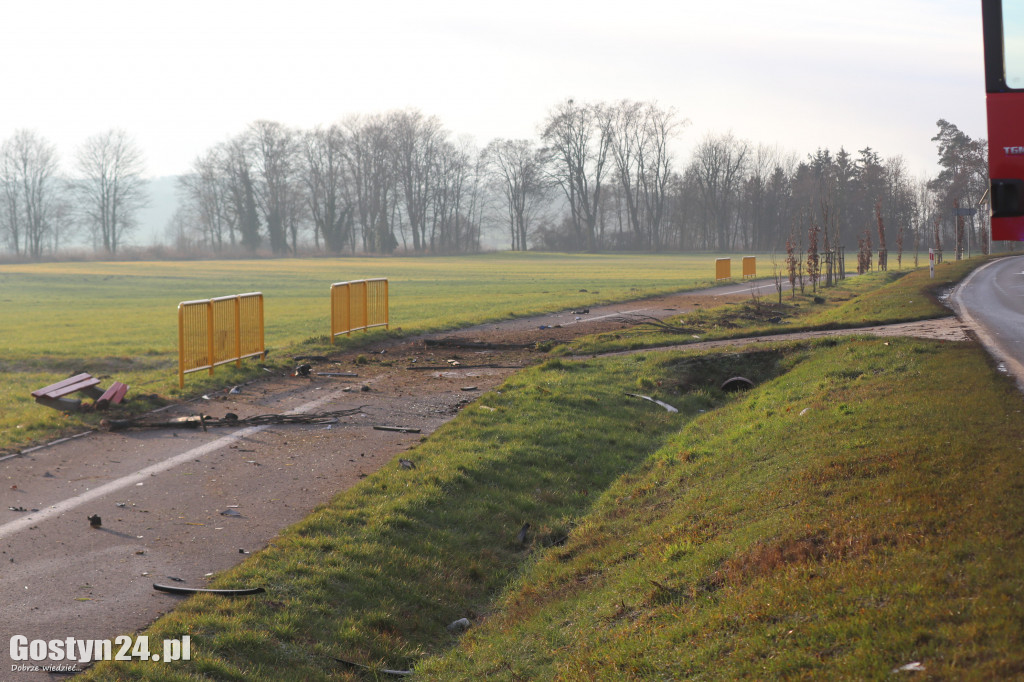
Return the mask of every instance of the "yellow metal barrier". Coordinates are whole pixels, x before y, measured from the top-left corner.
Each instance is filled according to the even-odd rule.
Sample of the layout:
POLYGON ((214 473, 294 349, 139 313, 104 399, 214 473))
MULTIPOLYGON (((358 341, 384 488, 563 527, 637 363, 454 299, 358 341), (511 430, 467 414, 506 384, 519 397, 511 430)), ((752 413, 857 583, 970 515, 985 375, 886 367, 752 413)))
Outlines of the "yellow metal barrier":
POLYGON ((178 307, 179 327, 179 387, 184 388, 184 374, 207 369, 211 374, 217 365, 235 362, 239 367, 243 358, 263 355, 265 351, 264 338, 263 293, 255 292, 211 299, 181 302, 178 307))
POLYGON ((756 277, 756 257, 743 257, 742 262, 742 275, 744 278, 751 277, 751 278, 756 277))
POLYGON ((731 258, 718 258, 716 261, 716 279, 718 280, 731 278, 731 258))
POLYGON ((383 278, 335 283, 331 287, 331 340, 333 345, 335 337, 341 334, 350 335, 352 331, 363 330, 379 326, 389 327, 388 279, 383 278))

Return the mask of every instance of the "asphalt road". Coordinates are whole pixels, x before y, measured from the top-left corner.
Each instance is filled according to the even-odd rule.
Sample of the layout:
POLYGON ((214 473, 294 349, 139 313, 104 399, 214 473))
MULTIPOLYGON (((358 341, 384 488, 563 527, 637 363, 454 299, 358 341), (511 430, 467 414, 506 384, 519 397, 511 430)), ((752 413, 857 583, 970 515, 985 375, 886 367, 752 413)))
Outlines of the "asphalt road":
POLYGON ((1024 390, 1024 256, 1013 256, 994 261, 976 270, 957 287, 952 296, 952 301, 960 318, 972 328, 993 357, 1000 363, 1000 369, 1015 377, 1019 386, 1024 390))

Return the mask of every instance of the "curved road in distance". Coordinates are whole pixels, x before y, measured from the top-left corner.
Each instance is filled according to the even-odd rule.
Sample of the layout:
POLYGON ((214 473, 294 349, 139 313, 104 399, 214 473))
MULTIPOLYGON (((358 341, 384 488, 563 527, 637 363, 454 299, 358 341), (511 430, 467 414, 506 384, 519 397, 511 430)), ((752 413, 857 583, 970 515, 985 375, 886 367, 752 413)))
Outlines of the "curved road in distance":
POLYGON ((1013 256, 994 261, 974 271, 956 289, 952 298, 958 314, 977 334, 980 340, 989 351, 1017 381, 1018 386, 1024 391, 1024 256, 1013 256))

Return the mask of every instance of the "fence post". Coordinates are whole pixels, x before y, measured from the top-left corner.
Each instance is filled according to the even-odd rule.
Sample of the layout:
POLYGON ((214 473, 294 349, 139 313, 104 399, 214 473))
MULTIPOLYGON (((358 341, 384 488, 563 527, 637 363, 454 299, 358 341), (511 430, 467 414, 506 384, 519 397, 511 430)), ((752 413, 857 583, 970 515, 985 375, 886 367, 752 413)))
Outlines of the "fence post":
POLYGON ((235 341, 235 345, 236 367, 241 368, 241 317, 240 312, 241 300, 241 296, 239 295, 234 298, 235 341))
POLYGON ((184 322, 184 308, 180 303, 178 307, 179 344, 178 342, 179 352, 179 389, 184 389, 184 377, 185 351, 184 347, 185 343, 184 322))
POLYGON ((207 316, 207 333, 208 361, 210 365, 209 372, 211 376, 214 374, 215 360, 215 346, 214 307, 212 299, 206 302, 207 316))

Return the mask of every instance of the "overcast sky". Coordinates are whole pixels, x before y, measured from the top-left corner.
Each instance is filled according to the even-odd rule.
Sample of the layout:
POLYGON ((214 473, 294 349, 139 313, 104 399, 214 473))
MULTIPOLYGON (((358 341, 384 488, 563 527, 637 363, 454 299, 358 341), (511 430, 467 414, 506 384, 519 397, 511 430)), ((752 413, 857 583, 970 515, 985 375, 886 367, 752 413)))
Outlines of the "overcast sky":
POLYGON ((470 135, 480 147, 495 137, 537 139, 537 129, 551 108, 569 96, 579 101, 653 100, 690 121, 679 142, 681 155, 708 133, 726 133, 804 156, 819 147, 855 151, 869 145, 884 157, 903 155, 915 176, 934 173, 936 120, 945 117, 973 137, 986 137, 980 8, 977 0, 642 0, 596 1, 530 0, 443 2, 395 0, 265 1, 9 0, 0 4, 0 141, 22 128, 31 128, 56 145, 66 167, 85 138, 116 127, 126 130, 142 149, 150 176, 186 173, 195 157, 262 118, 305 129, 351 116, 411 107, 438 118, 454 136, 470 135))

